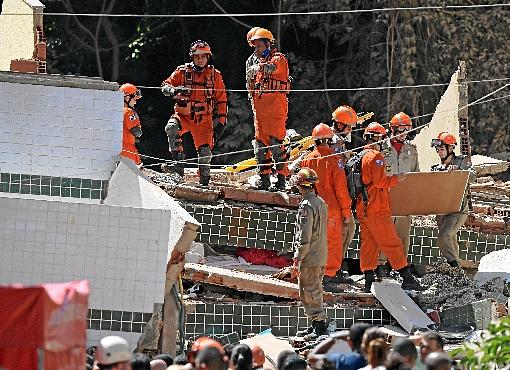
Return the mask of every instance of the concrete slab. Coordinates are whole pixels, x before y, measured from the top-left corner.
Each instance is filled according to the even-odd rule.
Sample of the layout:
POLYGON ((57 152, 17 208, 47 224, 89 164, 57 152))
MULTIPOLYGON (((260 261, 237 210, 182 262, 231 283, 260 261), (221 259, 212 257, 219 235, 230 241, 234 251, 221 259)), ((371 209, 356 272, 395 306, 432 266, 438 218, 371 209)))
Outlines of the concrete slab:
POLYGON ((276 365, 278 357, 280 353, 287 350, 294 351, 294 349, 288 341, 282 340, 277 338, 271 334, 264 334, 262 335, 258 335, 254 337, 242 340, 241 339, 241 343, 245 343, 251 347, 258 345, 264 352, 266 357, 266 361, 263 367, 265 369, 276 369, 276 365))
POLYGON ((131 160, 124 158, 120 158, 120 162, 109 182, 108 191, 104 204, 142 208, 167 210, 171 215, 168 230, 168 245, 162 246, 167 249, 167 264, 165 286, 163 317, 169 318, 163 322, 163 334, 162 345, 164 352, 175 353, 176 334, 175 323, 177 316, 177 310, 171 290, 184 266, 184 256, 189 250, 197 234, 197 230, 200 224, 172 198, 143 174, 131 160))
MULTIPOLYGON (((299 300, 299 290, 297 284, 292 283, 266 276, 223 268, 191 263, 186 263, 185 268, 185 277, 195 282, 199 282, 223 286, 243 291, 299 300)), ((348 292, 344 293, 336 293, 324 292, 324 301, 329 302, 347 302, 354 303, 359 306, 374 306, 374 299, 373 294, 348 292)))
POLYGON ((435 324, 404 291, 396 281, 384 280, 386 281, 373 283, 371 290, 375 296, 390 313, 406 332, 411 334, 418 329, 427 329, 435 324))
POLYGON ((474 279, 476 281, 481 285, 494 278, 500 277, 504 280, 510 279, 510 249, 502 249, 504 250, 495 251, 488 254, 481 258, 478 268, 478 272, 475 274, 474 279))

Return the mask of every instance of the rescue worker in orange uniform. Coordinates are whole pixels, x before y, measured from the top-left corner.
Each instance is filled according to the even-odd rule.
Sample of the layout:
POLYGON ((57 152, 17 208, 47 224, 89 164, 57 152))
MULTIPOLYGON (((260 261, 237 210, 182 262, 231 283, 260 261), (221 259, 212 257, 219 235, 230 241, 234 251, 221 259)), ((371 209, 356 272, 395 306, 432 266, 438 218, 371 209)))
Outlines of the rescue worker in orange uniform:
POLYGON ((191 44, 189 54, 192 62, 180 66, 162 83, 162 93, 166 96, 171 96, 175 100, 174 111, 165 128, 172 160, 176 161, 173 166, 163 165, 162 168, 165 172, 174 171, 184 176, 184 153, 182 143, 182 135, 190 131, 198 154, 198 164, 200 181, 201 185, 208 186, 210 176, 211 150, 224 131, 227 121, 227 97, 221 72, 209 63, 212 56, 211 48, 205 41, 197 40, 191 44))
MULTIPOLYGON (((469 208, 469 195, 465 195, 462 201, 461 211, 454 213, 443 215, 436 215, 436 220, 438 227, 438 232, 437 243, 438 247, 450 266, 455 267, 460 267, 459 260, 459 246, 457 238, 457 233, 468 218, 469 208)), ((431 171, 442 171, 469 170, 469 175, 468 182, 473 184, 476 180, 476 172, 472 166, 468 157, 464 155, 457 156, 454 151, 457 141, 454 135, 447 132, 441 132, 436 139, 432 139, 431 146, 435 148, 442 163, 431 166, 431 171)))
POLYGON ((274 44, 274 37, 269 30, 262 28, 257 28, 249 39, 259 60, 250 67, 246 73, 255 76, 250 81, 249 91, 253 100, 252 104, 254 116, 255 135, 254 146, 257 168, 260 179, 258 186, 259 190, 268 190, 271 184, 270 179, 272 164, 270 152, 274 161, 278 180, 275 186, 275 190, 284 190, 286 185, 286 178, 289 174, 287 166, 288 155, 283 144, 286 133, 286 124, 288 112, 288 102, 287 95, 290 91, 289 70, 288 63, 285 55, 278 51, 274 44))
MULTIPOLYGON (((401 173, 420 172, 417 147, 409 139, 409 130, 413 129, 411 119, 405 112, 401 112, 394 115, 390 121, 390 127, 392 138, 382 144, 382 150, 385 160, 386 174, 389 176, 401 173)), ((410 236, 412 216, 394 216, 393 219, 399 238, 403 241, 404 253, 407 258, 410 242, 410 236)), ((387 261, 383 268, 381 265, 379 269, 381 275, 387 275, 390 271, 387 261)), ((384 254, 380 255, 381 260, 386 261, 384 254)))
MULTIPOLYGON (((349 106, 344 106, 337 107, 332 113, 332 127, 334 135, 332 144, 331 146, 332 150, 339 154, 345 165, 352 154, 347 152, 346 142, 351 142, 351 135, 352 129, 357 125, 357 113, 349 106)), ((342 215, 343 224, 342 225, 342 234, 343 256, 345 257, 348 249, 354 237, 356 226, 354 221, 348 221, 349 219, 342 215)))
POLYGON ((365 276, 365 291, 370 293, 370 288, 376 277, 375 272, 380 251, 386 255, 393 269, 399 273, 403 280, 402 289, 407 290, 424 290, 422 286, 411 274, 406 257, 403 251, 403 244, 396 232, 392 219, 389 197, 389 189, 405 179, 406 175, 402 174, 386 176, 384 158, 380 151, 382 141, 386 136, 386 131, 383 126, 378 123, 370 123, 365 130, 363 136, 367 144, 362 152, 361 173, 362 182, 365 186, 368 194, 366 205, 361 196, 357 198, 356 212, 360 225, 361 236, 360 259, 360 267, 365 276))
POLYGON ((353 281, 341 274, 341 268, 343 257, 342 234, 342 226, 343 222, 349 223, 353 222, 351 207, 352 200, 348 193, 346 176, 344 169, 345 164, 340 155, 335 155, 330 146, 331 141, 334 135, 331 127, 323 123, 321 123, 312 130, 312 136, 315 142, 315 149, 305 156, 301 164, 302 168, 311 168, 317 173, 318 179, 316 186, 317 193, 326 203, 328 207, 328 222, 327 229, 328 255, 323 284, 334 283, 353 283, 353 281))
POLYGON ((120 156, 128 158, 134 161, 137 165, 141 164, 140 156, 135 145, 142 135, 141 123, 139 117, 134 108, 137 102, 141 97, 141 92, 136 86, 130 83, 125 83, 118 89, 124 93, 123 124, 123 142, 122 149, 120 156))

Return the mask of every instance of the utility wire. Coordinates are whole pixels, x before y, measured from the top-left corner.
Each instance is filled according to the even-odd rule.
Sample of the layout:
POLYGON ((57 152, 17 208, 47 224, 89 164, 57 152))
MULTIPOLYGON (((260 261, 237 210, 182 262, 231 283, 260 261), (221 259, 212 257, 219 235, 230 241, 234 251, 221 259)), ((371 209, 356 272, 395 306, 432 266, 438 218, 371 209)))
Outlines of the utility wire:
MULTIPOLYGON (((315 92, 338 91, 353 91, 376 90, 401 89, 414 88, 439 87, 447 86, 451 83, 435 83, 433 84, 407 85, 399 86, 387 86, 367 87, 345 88, 330 88, 326 89, 322 88, 318 89, 291 89, 290 92, 315 92)), ((460 85, 464 83, 470 84, 509 81, 510 77, 503 77, 505 78, 500 78, 477 80, 472 80, 454 84, 452 85, 460 85)), ((216 91, 237 92, 248 92, 248 89, 223 89, 225 90, 216 89, 216 91)), ((160 90, 162 86, 153 86, 135 85, 139 88, 144 89, 155 89, 160 90)), ((189 90, 198 91, 203 91, 208 89, 200 88, 192 88, 189 90)), ((263 90, 269 92, 275 92, 278 90, 263 90)))
MULTIPOLYGON (((510 7, 510 3, 499 3, 495 4, 481 4, 459 5, 428 6, 410 7, 393 7, 385 8, 363 9, 341 10, 317 11, 286 12, 268 13, 232 13, 196 14, 114 14, 92 13, 77 13, 53 12, 43 13, 44 16, 62 16, 85 17, 99 17, 122 18, 204 18, 261 17, 290 16, 332 15, 339 14, 381 13, 384 12, 407 11, 447 10, 453 11, 458 10, 464 10, 490 8, 499 8, 510 7)), ((32 16, 34 13, 2 13, 2 15, 9 15, 32 16)))
MULTIPOLYGON (((410 118, 414 120, 434 115, 436 113, 444 113, 454 111, 459 111, 468 107, 510 97, 510 95, 508 95, 488 100, 483 100, 510 86, 510 83, 503 86, 460 108, 453 108, 438 112, 424 114, 410 118)), ((141 157, 157 160, 163 162, 148 165, 144 167, 156 166, 167 163, 197 164, 198 158, 191 158, 180 161, 170 160, 140 154, 141 157)), ((253 152, 253 149, 244 149, 246 150, 241 150, 211 155, 211 158, 248 152, 253 152)), ((357 147, 343 152, 333 153, 334 154, 323 156, 326 157, 350 153, 363 148, 364 147, 357 147)), ((411 132, 419 130, 424 127, 428 126, 430 122, 418 126, 407 131, 411 132)), ((221 168, 234 165, 233 164, 225 165, 207 164, 207 166, 221 168)), ((293 161, 285 161, 274 163, 272 165, 290 163, 293 161)), ((395 136, 391 136, 378 142, 378 144, 394 137, 395 136)), ((265 148, 269 148, 280 145, 266 146, 265 148)), ((132 153, 127 151, 125 152, 132 153)))
MULTIPOLYGON (((498 91, 496 91, 476 100, 468 105, 469 106, 488 103, 492 101, 495 101, 503 99, 510 98, 510 94, 495 98, 479 101, 489 95, 492 95, 498 91)), ((165 162, 147 165, 144 165, 144 167, 148 167, 157 166, 162 164, 171 162, 176 163, 180 163, 185 162, 183 161, 173 161, 162 158, 154 157, 137 153, 142 157, 163 161, 165 162)), ((226 153, 222 153, 211 156, 213 157, 217 157, 234 154, 248 152, 253 152, 253 149, 246 149, 248 150, 243 150, 226 153)), ((92 172, 88 173, 84 172, 73 174, 68 174, 65 176, 60 176, 70 178, 76 177, 80 177, 84 175, 95 175, 97 172, 92 172)), ((22 180, 20 174, 20 180, 15 182, 14 185, 36 185, 31 183, 31 179, 22 180)), ((340 153, 336 153, 333 155, 337 155, 346 153, 360 149, 363 147, 359 147, 351 150, 340 153)), ((433 113, 428 114, 411 118, 412 119, 416 119, 422 117, 433 115, 433 113)), ((230 165, 209 165, 212 167, 225 167, 230 165)), ((449 109, 451 110, 441 111, 440 113, 456 110, 457 109, 449 109)), ((428 123, 414 129, 415 130, 428 125, 428 123)), ((127 153, 136 154, 136 153, 129 151, 124 151, 127 153)), ((189 163, 187 159, 184 164, 195 164, 193 163, 189 163)), ((274 146, 269 146, 266 148, 270 148, 274 146)), ((289 161, 285 163, 289 163, 293 161, 289 161)), ((196 157, 192 159, 197 160, 196 157)), ((464 109, 461 108, 457 110, 464 109)))

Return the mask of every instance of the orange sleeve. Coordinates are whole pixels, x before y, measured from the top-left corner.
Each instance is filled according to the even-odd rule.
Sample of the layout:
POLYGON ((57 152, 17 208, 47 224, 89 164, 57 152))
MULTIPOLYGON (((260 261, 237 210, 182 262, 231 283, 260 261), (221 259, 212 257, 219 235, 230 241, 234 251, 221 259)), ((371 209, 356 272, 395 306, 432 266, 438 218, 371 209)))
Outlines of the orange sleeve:
POLYGON ((215 80, 214 84, 215 88, 214 94, 214 98, 216 106, 216 114, 219 118, 219 122, 225 124, 227 117, 227 95, 223 79, 221 74, 218 70, 215 73, 215 80))
POLYGON ((279 53, 278 53, 273 56, 269 62, 275 65, 276 69, 271 75, 272 78, 283 81, 287 81, 289 76, 289 71, 288 62, 286 58, 283 54, 279 53))
POLYGON ((162 82, 162 86, 166 85, 170 85, 175 87, 184 85, 184 76, 181 70, 177 69, 171 74, 172 75, 162 82))
POLYGON ((328 158, 333 168, 332 174, 335 193, 341 207, 342 215, 345 216, 352 216, 351 208, 352 200, 348 192, 347 181, 345 172, 344 168, 345 164, 342 159, 338 156, 333 156, 328 158))
POLYGON ((372 158, 370 158, 368 164, 370 168, 370 172, 372 175, 372 181, 371 185, 377 188, 387 189, 396 186, 398 182, 397 175, 387 176, 384 162, 384 158, 380 152, 375 155, 369 154, 372 158))
POLYGON ((137 126, 140 126, 141 124, 138 114, 133 110, 127 107, 124 111, 124 124, 127 129, 127 130, 131 130, 133 128, 137 126))

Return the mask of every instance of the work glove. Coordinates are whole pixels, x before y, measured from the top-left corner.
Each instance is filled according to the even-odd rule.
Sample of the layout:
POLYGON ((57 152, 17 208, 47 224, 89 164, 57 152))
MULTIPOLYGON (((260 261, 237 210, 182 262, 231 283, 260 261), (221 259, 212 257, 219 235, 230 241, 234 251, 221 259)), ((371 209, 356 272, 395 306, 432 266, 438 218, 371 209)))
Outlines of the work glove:
POLYGON ((221 123, 216 121, 213 129, 214 133, 214 140, 216 143, 220 139, 224 132, 226 124, 221 123))
POLYGON ((184 86, 180 86, 174 87, 170 85, 164 85, 161 90, 162 90, 163 95, 172 97, 179 94, 188 94, 190 91, 190 89, 184 86))

